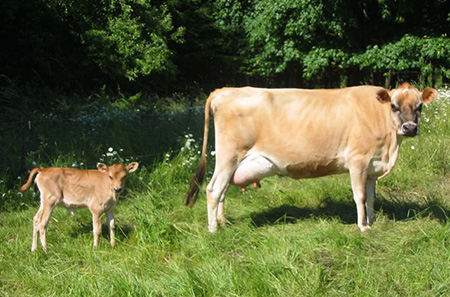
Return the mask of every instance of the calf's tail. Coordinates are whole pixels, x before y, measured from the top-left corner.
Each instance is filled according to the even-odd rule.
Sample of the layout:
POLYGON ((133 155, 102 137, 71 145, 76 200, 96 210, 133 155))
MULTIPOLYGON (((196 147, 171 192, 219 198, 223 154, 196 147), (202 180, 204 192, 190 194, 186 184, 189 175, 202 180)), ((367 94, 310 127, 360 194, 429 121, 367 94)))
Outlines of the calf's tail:
POLYGON ((41 167, 37 167, 33 169, 32 170, 29 175, 27 182, 20 187, 19 191, 22 192, 29 188, 29 187, 32 182, 34 175, 35 175, 40 172, 41 172, 42 168, 41 167))
POLYGON ((209 125, 211 113, 211 103, 214 92, 208 98, 205 105, 205 114, 204 133, 202 151, 200 160, 195 172, 191 179, 189 186, 189 191, 186 197, 185 201, 185 205, 191 207, 196 203, 199 194, 200 188, 204 181, 206 173, 207 160, 206 160, 208 136, 209 130, 209 125))

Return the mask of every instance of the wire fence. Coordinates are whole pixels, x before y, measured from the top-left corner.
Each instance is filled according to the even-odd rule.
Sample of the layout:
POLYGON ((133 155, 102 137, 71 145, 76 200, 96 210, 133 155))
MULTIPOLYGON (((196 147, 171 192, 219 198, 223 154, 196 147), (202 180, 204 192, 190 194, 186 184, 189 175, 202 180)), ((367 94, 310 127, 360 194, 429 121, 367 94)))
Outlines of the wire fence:
POLYGON ((67 163, 82 164, 88 167, 95 166, 96 162, 104 160, 108 161, 119 160, 138 160, 147 165, 151 165, 168 151, 175 153, 179 152, 186 134, 192 134, 197 141, 202 135, 204 121, 203 108, 191 108, 175 112, 150 112, 135 110, 123 110, 102 108, 86 112, 82 112, 70 117, 51 114, 32 114, 29 119, 0 122, 0 153, 3 157, 0 162, 1 171, 13 174, 20 174, 34 166, 52 166, 56 163, 67 163), (115 159, 107 153, 110 147, 118 154, 115 159))

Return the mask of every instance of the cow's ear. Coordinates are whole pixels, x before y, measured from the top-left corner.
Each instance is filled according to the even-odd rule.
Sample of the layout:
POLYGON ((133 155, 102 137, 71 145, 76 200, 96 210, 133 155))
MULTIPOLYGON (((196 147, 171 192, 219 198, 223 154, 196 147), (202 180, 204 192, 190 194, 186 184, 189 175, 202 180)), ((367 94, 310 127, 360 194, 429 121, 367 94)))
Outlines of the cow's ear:
POLYGON ((130 163, 129 166, 128 164, 126 168, 128 172, 133 172, 137 170, 139 166, 139 163, 135 162, 130 163))
POLYGON ((102 163, 97 163, 97 169, 101 172, 108 172, 108 166, 106 164, 102 163))
POLYGON ((434 100, 437 95, 437 91, 435 89, 428 87, 424 89, 422 93, 422 102, 427 103, 427 104, 434 100))
POLYGON ((377 100, 381 102, 382 103, 389 103, 391 102, 391 98, 387 90, 383 89, 380 89, 382 90, 377 91, 376 96, 377 100))

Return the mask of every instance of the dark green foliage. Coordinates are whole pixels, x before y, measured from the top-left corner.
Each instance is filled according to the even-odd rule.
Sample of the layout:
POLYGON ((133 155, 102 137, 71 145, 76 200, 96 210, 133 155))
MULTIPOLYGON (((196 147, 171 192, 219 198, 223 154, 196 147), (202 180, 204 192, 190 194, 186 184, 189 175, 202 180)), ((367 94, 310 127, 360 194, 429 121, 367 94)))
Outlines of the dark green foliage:
POLYGON ((110 0, 100 1, 38 0, 16 1, 6 0, 1 3, 0 18, 0 37, 3 42, 0 51, 0 73, 20 85, 30 85, 35 89, 44 87, 69 94, 92 93, 104 88, 108 93, 119 94, 123 92, 135 94, 140 91, 165 95, 175 92, 191 93, 195 89, 209 90, 225 85, 302 86, 306 87, 339 86, 367 83, 393 85, 399 80, 409 79, 432 84, 447 82, 450 76, 449 39, 450 3, 443 0, 424 1, 348 0, 298 0, 290 1, 208 0, 166 1, 110 0))

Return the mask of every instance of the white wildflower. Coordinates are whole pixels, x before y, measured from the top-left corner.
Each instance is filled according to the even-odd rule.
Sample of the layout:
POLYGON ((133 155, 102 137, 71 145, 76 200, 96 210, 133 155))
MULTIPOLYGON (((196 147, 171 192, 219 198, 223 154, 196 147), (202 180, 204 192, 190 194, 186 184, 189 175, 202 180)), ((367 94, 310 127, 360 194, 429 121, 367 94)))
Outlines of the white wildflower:
POLYGON ((415 150, 415 146, 411 146, 411 148, 410 146, 411 150, 415 150))

